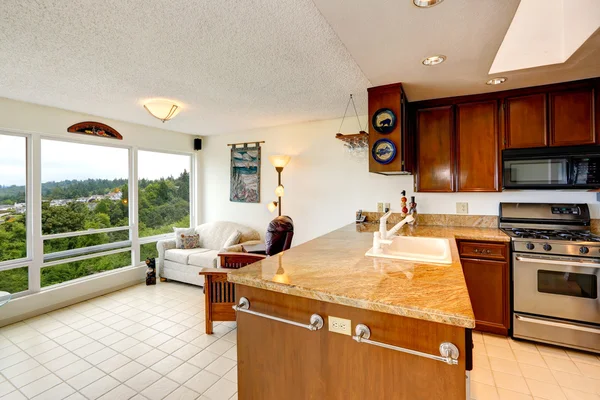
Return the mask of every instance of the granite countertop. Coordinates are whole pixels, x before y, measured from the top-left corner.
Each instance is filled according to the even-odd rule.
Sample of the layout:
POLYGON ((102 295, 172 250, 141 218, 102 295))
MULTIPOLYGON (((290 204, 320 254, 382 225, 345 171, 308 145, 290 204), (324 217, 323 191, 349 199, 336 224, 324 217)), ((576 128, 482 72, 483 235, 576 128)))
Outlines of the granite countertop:
POLYGON ((460 261, 455 239, 465 239, 508 242, 510 238, 499 229, 437 226, 404 226, 398 234, 410 236, 446 237, 451 239, 452 264, 448 265, 420 263, 401 260, 365 257, 365 252, 372 247, 372 232, 378 231, 378 224, 349 224, 348 225, 279 254, 237 270, 228 273, 228 280, 234 283, 353 307, 437 322, 467 328, 474 328, 475 321, 460 261))

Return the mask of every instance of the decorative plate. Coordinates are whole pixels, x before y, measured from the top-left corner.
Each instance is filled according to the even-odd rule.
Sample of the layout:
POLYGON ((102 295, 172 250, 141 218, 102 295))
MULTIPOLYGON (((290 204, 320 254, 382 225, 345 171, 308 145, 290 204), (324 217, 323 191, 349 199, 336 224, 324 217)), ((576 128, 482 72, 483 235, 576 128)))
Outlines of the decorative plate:
POLYGON ((396 125, 396 117, 393 111, 387 108, 382 108, 375 112, 372 118, 372 124, 374 129, 378 132, 383 134, 387 134, 391 132, 395 129, 396 125))
POLYGON ((396 155, 396 148, 393 142, 388 139, 380 139, 373 144, 372 151, 372 155, 375 161, 381 164, 388 164, 393 161, 396 155))

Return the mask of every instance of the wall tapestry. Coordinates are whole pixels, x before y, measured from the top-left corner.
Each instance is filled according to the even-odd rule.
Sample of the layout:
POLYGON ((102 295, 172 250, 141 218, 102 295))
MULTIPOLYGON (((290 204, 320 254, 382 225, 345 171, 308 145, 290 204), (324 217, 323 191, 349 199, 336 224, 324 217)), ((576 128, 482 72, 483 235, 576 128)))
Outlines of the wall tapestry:
POLYGON ((252 145, 245 143, 241 146, 232 145, 231 150, 231 165, 230 188, 230 201, 234 202, 253 203, 260 203, 260 179, 261 149, 259 143, 252 143, 252 145))
POLYGON ((97 122, 87 121, 75 124, 71 126, 67 129, 68 132, 75 133, 84 134, 94 136, 110 138, 121 140, 123 139, 122 135, 117 131, 113 128, 107 125, 97 122))

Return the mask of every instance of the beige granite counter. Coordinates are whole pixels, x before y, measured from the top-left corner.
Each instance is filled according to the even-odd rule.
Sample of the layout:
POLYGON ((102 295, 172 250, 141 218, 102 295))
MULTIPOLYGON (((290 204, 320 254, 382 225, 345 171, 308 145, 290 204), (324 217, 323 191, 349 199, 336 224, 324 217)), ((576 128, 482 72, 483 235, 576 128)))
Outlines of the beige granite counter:
MULTIPOLYGON (((378 229, 378 224, 351 224, 295 247, 287 251, 228 274, 228 280, 238 284, 354 307, 426 320, 468 328, 475 327, 475 321, 460 262, 455 240, 451 240, 452 265, 429 264, 390 259, 366 257, 364 253, 372 247, 372 233, 378 229)), ((400 235, 439 237, 493 241, 509 241, 508 237, 498 229, 484 228, 429 226, 403 226, 400 235)))

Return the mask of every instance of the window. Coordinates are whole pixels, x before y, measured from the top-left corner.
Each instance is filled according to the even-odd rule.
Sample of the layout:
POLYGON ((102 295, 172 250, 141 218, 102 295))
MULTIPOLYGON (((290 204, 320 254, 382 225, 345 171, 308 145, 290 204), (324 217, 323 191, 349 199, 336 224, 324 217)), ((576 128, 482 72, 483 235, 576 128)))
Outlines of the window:
POLYGON ((0 262, 12 260, 23 259, 27 257, 27 225, 26 221, 27 167, 27 141, 26 137, 0 135, 0 150, 2 154, 0 160, 0 262))
POLYGON ((139 237, 146 237, 173 232, 173 227, 190 227, 190 178, 191 156, 183 155, 144 151, 138 151, 138 184, 139 206, 139 237))
POLYGON ((146 151, 125 147, 115 141, 81 142, 58 140, 38 134, 0 133, 0 289, 21 296, 75 280, 125 267, 138 266, 148 258, 157 257, 156 242, 173 235, 172 227, 189 227, 192 219, 191 171, 193 155, 146 151), (130 197, 137 197, 137 205, 130 201, 130 197), (138 182, 130 180, 134 176, 139 177, 138 182), (138 221, 138 230, 133 221, 138 221))
POLYGON ((47 140, 41 140, 41 150, 42 237, 44 241, 44 263, 41 270, 41 286, 43 287, 64 282, 100 272, 131 265, 131 249, 128 200, 129 192, 129 149, 47 140))
POLYGON ((12 293, 26 292, 29 288, 29 271, 28 266, 24 266, 28 257, 27 191, 27 138, 22 136, 15 136, 0 134, 0 149, 1 153, 0 160, 0 290, 12 293))

